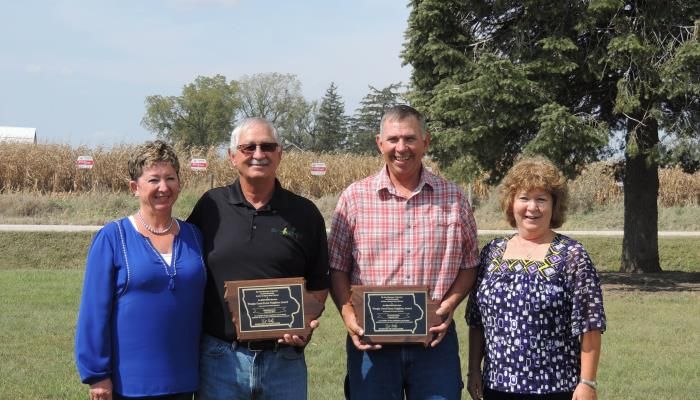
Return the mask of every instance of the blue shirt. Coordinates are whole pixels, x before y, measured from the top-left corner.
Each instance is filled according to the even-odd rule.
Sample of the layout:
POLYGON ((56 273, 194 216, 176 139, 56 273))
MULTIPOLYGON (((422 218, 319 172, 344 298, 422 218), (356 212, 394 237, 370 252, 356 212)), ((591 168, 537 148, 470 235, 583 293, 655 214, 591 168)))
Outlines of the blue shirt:
POLYGON ((539 394, 573 391, 578 383, 580 372, 580 334, 594 330, 604 331, 606 326, 600 282, 592 262, 581 243, 558 233, 553 240, 543 261, 502 258, 510 237, 494 239, 482 249, 480 270, 467 307, 467 321, 469 325, 483 328, 486 348, 483 375, 485 385, 493 390, 512 393, 539 394))
POLYGON ((75 352, 77 366, 82 382, 90 384, 111 377, 114 391, 125 396, 148 396, 196 391, 198 384, 198 350, 201 327, 203 295, 206 279, 206 273, 201 256, 202 238, 197 228, 179 220, 180 231, 174 240, 171 266, 167 264, 148 239, 137 231, 127 217, 104 226, 95 236, 87 256, 84 284, 76 331, 75 352))

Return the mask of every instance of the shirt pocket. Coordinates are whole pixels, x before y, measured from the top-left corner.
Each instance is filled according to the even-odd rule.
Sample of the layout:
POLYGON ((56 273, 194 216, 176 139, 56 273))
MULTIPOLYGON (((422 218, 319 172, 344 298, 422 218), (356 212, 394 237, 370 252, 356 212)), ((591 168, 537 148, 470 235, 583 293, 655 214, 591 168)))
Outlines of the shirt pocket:
POLYGON ((423 242, 427 249, 435 255, 445 255, 450 256, 445 252, 454 251, 455 245, 459 243, 460 220, 459 213, 454 211, 448 206, 432 206, 429 212, 429 219, 425 222, 429 223, 425 228, 423 242))

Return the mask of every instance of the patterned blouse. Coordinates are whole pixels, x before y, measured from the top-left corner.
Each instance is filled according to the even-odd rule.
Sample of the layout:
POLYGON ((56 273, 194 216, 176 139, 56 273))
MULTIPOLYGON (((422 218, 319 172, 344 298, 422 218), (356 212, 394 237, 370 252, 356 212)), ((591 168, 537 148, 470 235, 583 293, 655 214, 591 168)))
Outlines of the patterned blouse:
POLYGON ((526 394, 541 394, 573 391, 578 383, 580 374, 580 335, 589 331, 605 331, 606 325, 600 281, 592 262, 580 242, 558 233, 551 244, 543 261, 502 258, 508 241, 512 236, 493 239, 481 252, 481 263, 474 291, 470 295, 466 315, 467 322, 470 326, 483 328, 486 348, 483 375, 485 385, 491 389, 504 392, 526 394))

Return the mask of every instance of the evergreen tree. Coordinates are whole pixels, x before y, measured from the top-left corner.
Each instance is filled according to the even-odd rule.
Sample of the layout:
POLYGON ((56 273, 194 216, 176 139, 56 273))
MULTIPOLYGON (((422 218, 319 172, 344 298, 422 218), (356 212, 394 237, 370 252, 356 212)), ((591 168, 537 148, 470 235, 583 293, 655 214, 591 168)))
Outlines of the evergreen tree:
POLYGON ((328 152, 341 150, 345 147, 347 132, 347 118, 343 101, 337 90, 337 86, 332 82, 321 101, 315 120, 314 138, 311 150, 319 152, 328 152))
POLYGON ((370 92, 363 99, 360 103, 360 107, 356 112, 350 123, 350 134, 347 148, 350 152, 361 154, 375 154, 378 152, 375 139, 380 130, 380 122, 385 110, 397 104, 402 103, 401 83, 394 83, 382 89, 378 89, 369 85, 370 92))
POLYGON ((490 171, 492 180, 499 180, 521 152, 547 155, 571 177, 584 165, 600 156, 610 133, 625 132, 625 169, 624 178, 625 228, 621 271, 659 272, 657 228, 658 162, 660 156, 659 129, 671 132, 685 143, 697 143, 700 127, 700 23, 692 20, 700 15, 700 2, 680 0, 564 0, 555 2, 536 0, 473 1, 469 0, 413 0, 403 55, 405 61, 414 67, 411 100, 429 115, 433 135, 432 154, 453 171, 472 171, 476 168, 490 171))

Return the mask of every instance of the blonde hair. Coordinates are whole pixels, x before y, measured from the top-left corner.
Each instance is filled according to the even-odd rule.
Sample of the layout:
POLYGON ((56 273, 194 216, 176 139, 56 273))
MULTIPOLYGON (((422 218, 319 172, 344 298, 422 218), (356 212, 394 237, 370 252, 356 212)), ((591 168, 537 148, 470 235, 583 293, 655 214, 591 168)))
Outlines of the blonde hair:
POLYGON ((513 204, 515 195, 522 190, 528 191, 534 189, 541 189, 549 193, 553 199, 553 207, 550 228, 560 228, 565 221, 568 201, 568 190, 567 181, 562 172, 550 161, 546 158, 537 156, 521 159, 513 165, 501 182, 500 189, 500 206, 505 215, 507 220, 512 227, 516 227, 516 222, 513 213, 513 204))
POLYGON ((166 162, 171 164, 175 170, 179 180, 179 173, 180 167, 178 158, 173 148, 168 144, 160 139, 153 141, 149 141, 138 147, 136 151, 128 161, 128 170, 131 180, 135 181, 142 176, 144 168, 150 167, 159 162, 166 162))

